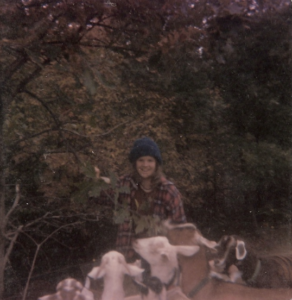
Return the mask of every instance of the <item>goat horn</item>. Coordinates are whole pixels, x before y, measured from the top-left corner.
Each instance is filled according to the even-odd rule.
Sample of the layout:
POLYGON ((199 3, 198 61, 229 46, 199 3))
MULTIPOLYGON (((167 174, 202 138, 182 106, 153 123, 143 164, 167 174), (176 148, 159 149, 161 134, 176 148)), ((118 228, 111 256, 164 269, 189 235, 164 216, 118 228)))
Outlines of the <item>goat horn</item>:
POLYGON ((167 220, 163 222, 163 226, 167 229, 170 230, 174 229, 191 228, 196 230, 197 228, 193 223, 189 223, 175 224, 171 224, 170 221, 171 223, 170 219, 167 219, 167 220))

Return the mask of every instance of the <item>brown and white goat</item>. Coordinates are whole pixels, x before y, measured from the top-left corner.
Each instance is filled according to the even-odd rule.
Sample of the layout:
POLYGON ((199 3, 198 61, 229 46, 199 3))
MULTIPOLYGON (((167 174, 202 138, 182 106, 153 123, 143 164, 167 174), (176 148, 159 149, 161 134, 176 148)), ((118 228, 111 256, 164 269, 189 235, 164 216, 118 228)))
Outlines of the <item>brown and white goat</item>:
POLYGON ((214 277, 220 278, 226 281, 234 282, 235 278, 241 277, 247 285, 262 288, 292 288, 292 253, 289 255, 272 255, 258 256, 243 239, 234 235, 227 235, 222 237, 218 243, 217 250, 218 250, 213 260, 209 262, 212 270, 211 275, 214 277), (237 271, 231 272, 226 277, 226 272, 233 266, 237 266, 237 271))
MULTIPOLYGON (((200 246, 200 251, 191 257, 179 255, 179 263, 181 270, 181 286, 182 290, 190 299, 197 300, 292 300, 292 289, 259 289, 237 284, 225 282, 224 281, 209 277, 210 269, 206 255, 206 246, 200 246)), ((168 237, 171 244, 178 245, 192 245, 197 244, 196 236, 200 233, 195 227, 185 223, 185 227, 181 226, 178 228, 174 226, 168 230, 168 237)))
POLYGON ((108 253, 104 254, 101 260, 101 263, 99 267, 94 267, 91 271, 87 276, 85 286, 88 290, 90 287, 90 278, 93 279, 104 278, 104 288, 101 296, 101 300, 124 300, 124 292, 123 283, 124 275, 126 274, 133 277, 137 276, 143 272, 144 270, 135 265, 127 264, 123 254, 116 251, 109 251, 108 253))
POLYGON ((75 279, 71 278, 67 278, 59 282, 56 288, 57 292, 55 294, 47 295, 38 298, 38 300, 94 300, 93 294, 90 290, 85 289, 81 283, 75 279))
MULTIPOLYGON (((169 298, 169 292, 167 295, 167 290, 170 288, 177 287, 179 279, 179 269, 177 257, 178 253, 189 256, 191 256, 199 250, 199 246, 177 246, 171 245, 166 237, 161 236, 138 239, 134 241, 133 246, 134 250, 150 265, 149 273, 147 277, 144 276, 143 282, 148 290, 145 299, 158 299, 165 300, 169 298)), ((187 299, 184 295, 179 299, 187 299)))

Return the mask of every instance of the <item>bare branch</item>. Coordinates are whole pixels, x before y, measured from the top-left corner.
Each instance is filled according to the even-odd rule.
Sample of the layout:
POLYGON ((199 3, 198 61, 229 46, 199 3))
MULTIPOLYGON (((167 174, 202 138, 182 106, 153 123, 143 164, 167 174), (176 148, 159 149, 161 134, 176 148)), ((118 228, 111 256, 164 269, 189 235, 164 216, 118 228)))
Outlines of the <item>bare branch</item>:
POLYGON ((53 119, 55 123, 58 127, 60 126, 60 122, 56 116, 49 107, 46 102, 45 102, 35 94, 32 92, 26 89, 23 91, 35 99, 43 105, 43 106, 49 113, 53 119))
POLYGON ((22 142, 30 139, 41 135, 47 133, 54 131, 56 131, 59 129, 53 128, 45 130, 44 130, 40 132, 34 134, 23 138, 16 141, 10 146, 13 147, 22 142))
POLYGON ((25 227, 26 228, 31 226, 37 223, 41 220, 47 217, 50 213, 51 212, 47 212, 45 215, 32 221, 32 222, 26 224, 25 227))
POLYGON ((103 133, 99 135, 98 135, 92 137, 97 137, 104 136, 109 134, 113 131, 119 127, 124 125, 128 123, 130 123, 130 121, 125 121, 127 122, 124 122, 115 126, 106 132, 103 133))
POLYGON ((20 69, 27 61, 27 56, 23 56, 13 61, 15 62, 11 64, 8 70, 6 70, 3 72, 2 72, 5 76, 2 81, 1 86, 5 86, 5 83, 12 77, 14 73, 20 69))
POLYGON ((132 48, 128 48, 119 46, 114 46, 108 45, 110 46, 101 45, 97 45, 89 43, 84 42, 80 42, 79 45, 82 46, 87 47, 102 48, 109 49, 115 51, 120 51, 125 53, 126 52, 130 52, 128 51, 138 54, 147 54, 147 52, 146 51, 138 50, 132 48))
POLYGON ((10 216, 13 212, 17 206, 19 202, 20 198, 20 189, 19 184, 16 184, 15 189, 16 190, 16 194, 15 199, 13 204, 7 213, 4 219, 3 224, 3 228, 6 228, 6 226, 10 216))
POLYGON ((84 222, 78 222, 80 221, 69 224, 66 224, 62 226, 61 226, 55 230, 50 234, 40 243, 36 243, 34 239, 30 236, 27 233, 26 236, 29 237, 37 246, 34 256, 33 260, 28 277, 25 288, 23 294, 22 300, 25 300, 27 295, 28 289, 32 275, 39 252, 43 244, 49 239, 56 233, 62 229, 66 227, 74 226, 78 224, 82 224, 84 222))
POLYGON ((128 121, 121 123, 115 126, 109 130, 101 134, 95 135, 84 135, 72 130, 67 129, 63 128, 60 128, 60 130, 74 134, 82 137, 91 138, 101 137, 109 134, 113 131, 119 127, 124 125, 130 122, 131 121, 128 121))
POLYGON ((6 266, 6 264, 8 261, 10 255, 12 251, 18 236, 19 236, 19 234, 22 230, 23 229, 23 225, 22 225, 17 228, 17 229, 14 233, 14 235, 12 239, 10 239, 10 242, 8 248, 7 247, 6 252, 4 258, 4 266, 6 266))
POLYGON ((42 69, 42 68, 38 66, 34 71, 20 82, 18 86, 14 91, 15 92, 11 94, 14 96, 23 91, 24 87, 30 82, 34 79, 41 73, 42 69))

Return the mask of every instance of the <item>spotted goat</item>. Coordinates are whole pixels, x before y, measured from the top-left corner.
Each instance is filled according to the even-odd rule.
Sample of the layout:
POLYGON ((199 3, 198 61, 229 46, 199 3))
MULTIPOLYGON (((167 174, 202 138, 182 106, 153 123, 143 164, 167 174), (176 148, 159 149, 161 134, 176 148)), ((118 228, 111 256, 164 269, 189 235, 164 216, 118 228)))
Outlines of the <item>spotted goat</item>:
POLYGON ((240 237, 233 235, 224 235, 218 243, 217 247, 217 252, 213 258, 209 263, 211 270, 210 274, 211 276, 231 282, 236 282, 241 279, 247 285, 259 288, 292 288, 292 253, 287 255, 264 255, 266 256, 257 255, 250 245, 249 245, 240 237))

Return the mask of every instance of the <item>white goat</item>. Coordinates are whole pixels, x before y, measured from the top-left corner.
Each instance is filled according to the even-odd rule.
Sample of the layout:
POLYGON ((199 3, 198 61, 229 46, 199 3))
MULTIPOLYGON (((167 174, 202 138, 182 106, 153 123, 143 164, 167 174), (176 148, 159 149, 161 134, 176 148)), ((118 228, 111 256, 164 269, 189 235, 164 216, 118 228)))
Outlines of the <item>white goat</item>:
MULTIPOLYGON (((143 259, 143 264, 144 270, 143 274, 134 277, 134 281, 136 285, 137 285, 140 292, 138 299, 149 300, 166 300, 166 290, 164 286, 160 280, 156 277, 151 276, 150 273, 150 265, 144 260, 143 259)), ((133 264, 142 268, 142 263, 141 258, 133 264)), ((130 300, 132 300, 132 298, 130 298, 130 300)))
MULTIPOLYGON (((163 300, 168 297, 166 287, 170 285, 175 285, 174 283, 178 284, 178 278, 179 270, 178 265, 177 254, 182 254, 186 256, 191 256, 199 251, 199 246, 177 246, 171 245, 166 237, 158 236, 154 237, 146 238, 134 240, 133 246, 134 250, 144 259, 150 264, 151 277, 147 281, 146 285, 153 280, 157 281, 158 279, 161 283, 161 289, 155 291, 151 290, 151 285, 149 285, 151 294, 146 297, 149 299, 159 299, 163 300)), ((187 299, 184 297, 180 299, 187 299)))
POLYGON ((75 279, 71 278, 67 278, 59 282, 56 288, 57 292, 55 294, 47 295, 38 298, 38 300, 94 300, 93 294, 89 290, 85 290, 83 286, 80 282, 75 279))
POLYGON ((116 251, 111 251, 102 256, 100 267, 94 267, 91 271, 87 276, 86 280, 85 287, 89 289, 90 287, 90 278, 95 279, 104 277, 104 288, 101 296, 101 300, 124 300, 124 293, 123 284, 124 274, 134 277, 140 275, 144 270, 135 265, 127 264, 123 255, 116 251))

